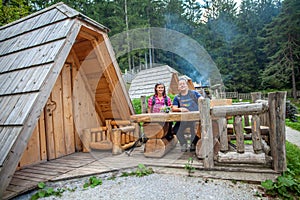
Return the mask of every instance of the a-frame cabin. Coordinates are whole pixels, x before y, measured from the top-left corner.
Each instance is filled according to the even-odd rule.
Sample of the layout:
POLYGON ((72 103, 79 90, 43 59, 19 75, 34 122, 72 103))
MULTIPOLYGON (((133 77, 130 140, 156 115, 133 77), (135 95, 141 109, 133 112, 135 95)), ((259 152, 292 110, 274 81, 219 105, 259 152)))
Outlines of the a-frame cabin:
POLYGON ((16 169, 23 166, 57 158, 82 150, 82 143, 80 139, 80 134, 84 128, 96 127, 105 123, 105 119, 128 119, 134 111, 121 76, 121 72, 115 59, 111 45, 107 35, 108 29, 62 3, 55 5, 7 25, 0 27, 0 158, 0 197, 2 197, 16 169))
POLYGON ((131 99, 139 98, 142 96, 146 96, 153 95, 154 93, 154 88, 155 84, 160 82, 165 84, 166 90, 168 94, 172 94, 174 95, 179 93, 178 88, 178 82, 180 78, 186 78, 188 81, 188 85, 189 89, 194 90, 195 90, 193 83, 189 77, 185 76, 180 76, 179 78, 179 72, 167 65, 160 65, 156 64, 156 66, 152 68, 141 70, 132 81, 131 85, 129 89, 129 94, 131 99))

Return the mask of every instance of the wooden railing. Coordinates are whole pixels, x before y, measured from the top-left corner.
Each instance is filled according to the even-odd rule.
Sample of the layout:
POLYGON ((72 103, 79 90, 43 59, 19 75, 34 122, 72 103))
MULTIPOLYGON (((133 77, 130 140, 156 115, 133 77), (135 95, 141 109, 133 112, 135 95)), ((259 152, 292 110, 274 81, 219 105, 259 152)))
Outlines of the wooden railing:
MULTIPOLYGON (((224 92, 220 93, 220 95, 222 98, 232 99, 236 99, 251 100, 252 93, 247 93, 231 92, 224 92)), ((262 94, 261 95, 262 99, 266 99, 268 98, 268 94, 264 93, 258 92, 262 94)), ((286 96, 290 98, 294 96, 293 95, 291 91, 290 91, 286 93, 286 96)), ((296 96, 299 97, 300 97, 300 90, 296 91, 296 96)))
POLYGON ((268 102, 246 104, 225 106, 218 106, 210 107, 210 99, 199 99, 199 104, 202 138, 198 141, 196 153, 199 159, 203 159, 204 167, 207 168, 213 168, 215 162, 261 164, 270 164, 275 171, 280 172, 286 170, 285 145, 285 110, 286 92, 277 92, 269 94, 268 102), (242 123, 244 116, 251 116, 251 133, 252 145, 245 147, 244 140, 245 137, 243 123, 242 123), (229 142, 228 140, 229 136, 227 132, 227 117, 234 117, 234 122, 233 126, 236 142, 234 150, 228 146, 229 142), (268 117, 269 130, 267 136, 268 140, 261 135, 261 119, 267 115, 268 117))

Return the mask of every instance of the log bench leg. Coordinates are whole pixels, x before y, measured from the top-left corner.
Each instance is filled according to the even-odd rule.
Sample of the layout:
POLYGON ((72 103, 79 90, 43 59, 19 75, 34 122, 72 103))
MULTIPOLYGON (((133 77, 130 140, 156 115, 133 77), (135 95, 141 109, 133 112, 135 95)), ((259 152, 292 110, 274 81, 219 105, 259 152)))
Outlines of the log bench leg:
POLYGON ((159 139, 150 139, 146 142, 145 146, 145 150, 144 153, 145 157, 151 157, 160 158, 162 157, 175 147, 178 141, 176 137, 175 135, 173 139, 169 141, 165 138, 159 139))
POLYGON ((145 136, 149 139, 148 140, 145 144, 144 155, 147 157, 154 157, 158 158, 162 157, 174 147, 175 147, 178 141, 175 135, 172 140, 168 141, 165 137, 167 135, 169 127, 169 123, 145 123, 143 127, 145 136))
POLYGON ((112 145, 113 143, 112 150, 112 154, 116 155, 117 154, 121 154, 123 151, 121 147, 121 130, 116 130, 112 131, 112 145))

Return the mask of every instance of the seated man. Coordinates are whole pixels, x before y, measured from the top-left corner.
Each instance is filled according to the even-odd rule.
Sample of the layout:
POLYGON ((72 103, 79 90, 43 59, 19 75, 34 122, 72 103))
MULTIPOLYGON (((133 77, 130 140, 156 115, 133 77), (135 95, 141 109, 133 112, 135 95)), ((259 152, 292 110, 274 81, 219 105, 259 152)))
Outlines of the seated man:
MULTIPOLYGON (((172 111, 175 112, 183 112, 194 111, 198 111, 198 98, 203 98, 203 96, 198 92, 193 90, 189 90, 188 88, 187 81, 186 79, 181 79, 180 78, 178 87, 179 91, 179 94, 174 97, 172 111)), ((196 145, 199 138, 195 133, 195 122, 186 122, 182 121, 184 122, 176 122, 175 126, 174 126, 173 130, 177 137, 180 143, 182 152, 186 152, 187 150, 187 142, 184 136, 184 132, 183 131, 188 127, 190 127, 191 137, 191 141, 190 152, 195 151, 195 145, 196 145)))

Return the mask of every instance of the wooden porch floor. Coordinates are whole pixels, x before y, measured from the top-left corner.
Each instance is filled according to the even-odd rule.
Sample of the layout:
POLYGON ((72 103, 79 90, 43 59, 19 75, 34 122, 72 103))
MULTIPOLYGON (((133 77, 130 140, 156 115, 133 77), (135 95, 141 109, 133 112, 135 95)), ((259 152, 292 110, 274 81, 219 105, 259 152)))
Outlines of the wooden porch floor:
MULTIPOLYGON (((196 158, 195 153, 186 152, 184 153, 180 152, 180 146, 178 145, 162 158, 146 158, 143 153, 143 147, 136 148, 129 157, 125 152, 124 154, 112 156, 111 151, 95 151, 88 153, 79 152, 53 160, 38 164, 26 167, 20 170, 16 171, 4 195, 3 199, 10 199, 31 190, 36 189, 39 182, 58 181, 76 178, 126 169, 129 168, 135 168, 139 164, 155 167, 163 173, 187 173, 184 169, 184 167, 190 157, 194 158, 193 166, 197 169, 203 169, 203 165, 202 161, 196 158)), ((274 180, 278 175, 273 170, 259 167, 258 169, 253 168, 247 169, 243 166, 239 167, 235 170, 227 171, 225 166, 216 167, 210 171, 206 170, 197 170, 195 176, 201 176, 213 178, 231 179, 238 180, 258 181, 266 179, 270 179, 274 180)))

